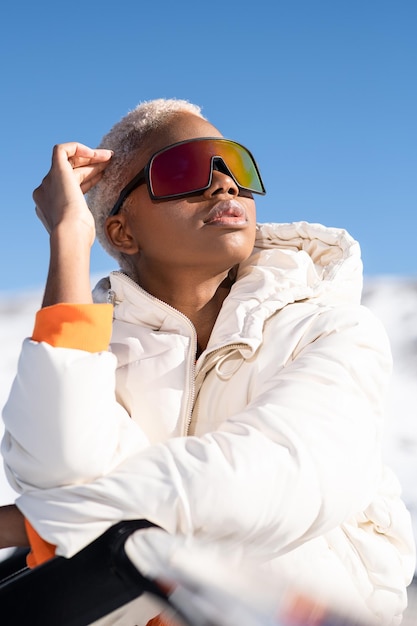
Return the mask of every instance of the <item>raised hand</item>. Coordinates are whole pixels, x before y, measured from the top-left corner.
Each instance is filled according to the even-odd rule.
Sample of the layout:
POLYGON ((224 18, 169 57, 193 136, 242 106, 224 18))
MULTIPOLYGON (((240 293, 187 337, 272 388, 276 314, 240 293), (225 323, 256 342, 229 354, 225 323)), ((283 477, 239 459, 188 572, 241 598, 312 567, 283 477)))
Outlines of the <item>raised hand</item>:
POLYGON ((36 204, 36 212, 50 235, 50 264, 43 303, 44 307, 59 303, 91 303, 90 277, 89 273, 91 248, 95 237, 94 219, 85 201, 84 194, 99 181, 112 156, 112 151, 103 149, 93 149, 76 142, 55 145, 53 151, 51 168, 39 187, 34 190, 33 198, 36 204))
POLYGON ((91 233, 91 245, 94 239, 95 230, 93 218, 85 202, 84 194, 99 181, 112 156, 112 151, 103 149, 93 149, 76 142, 71 142, 54 146, 51 168, 39 187, 34 190, 33 197, 36 204, 36 212, 49 234, 60 224, 65 221, 67 225, 77 222, 84 227, 91 233))

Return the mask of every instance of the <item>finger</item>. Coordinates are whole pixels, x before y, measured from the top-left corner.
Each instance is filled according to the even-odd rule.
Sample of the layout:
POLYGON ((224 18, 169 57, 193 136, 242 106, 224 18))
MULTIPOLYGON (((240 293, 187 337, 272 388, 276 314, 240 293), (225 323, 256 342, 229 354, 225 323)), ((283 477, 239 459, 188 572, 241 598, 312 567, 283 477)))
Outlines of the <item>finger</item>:
POLYGON ((53 147, 53 151, 52 156, 53 160, 58 161, 66 160, 66 161, 70 158, 77 156, 83 157, 90 158, 94 155, 94 149, 87 146, 78 142, 66 142, 68 143, 57 144, 53 147))
POLYGON ((105 149, 94 149, 92 156, 83 156, 78 154, 68 159, 74 169, 78 167, 82 167, 86 165, 93 164, 104 163, 106 166, 111 159, 113 155, 113 151, 105 149))
POLYGON ((82 193, 85 194, 100 181, 103 175, 103 172, 100 172, 95 175, 91 177, 87 180, 82 182, 80 186, 82 193))
POLYGON ((84 166, 88 165, 93 164, 103 163, 107 165, 113 155, 113 151, 101 149, 100 150, 96 149, 93 157, 89 157, 79 156, 69 157, 68 161, 69 161, 73 169, 84 166))
POLYGON ((87 183, 94 177, 99 174, 101 175, 107 167, 108 162, 91 165, 87 165, 74 169, 74 175, 80 185, 87 183))
POLYGON ((78 167, 90 163, 108 162, 114 153, 110 150, 104 149, 93 149, 83 144, 76 142, 68 142, 70 143, 58 144, 53 148, 52 165, 57 164, 63 166, 69 162, 74 167, 78 167))

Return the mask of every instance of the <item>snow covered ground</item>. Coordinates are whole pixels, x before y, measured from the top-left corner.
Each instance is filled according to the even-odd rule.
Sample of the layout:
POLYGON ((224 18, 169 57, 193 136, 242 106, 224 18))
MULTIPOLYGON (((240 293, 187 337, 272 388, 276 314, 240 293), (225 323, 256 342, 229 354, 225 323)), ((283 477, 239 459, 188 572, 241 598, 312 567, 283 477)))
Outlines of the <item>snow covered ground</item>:
MULTIPOLYGON (((412 515, 415 535, 417 538, 417 491, 416 487, 417 467, 417 278, 387 277, 382 276, 365 280, 363 303, 373 310, 384 323, 390 337, 395 364, 391 387, 388 391, 387 406, 387 429, 385 443, 385 453, 387 462, 396 472, 402 485, 404 499, 412 515)), ((31 334, 35 312, 40 306, 41 292, 0 294, 0 407, 4 405, 15 373, 21 343, 24 338, 31 334)), ((0 504, 11 503, 16 495, 9 487, 0 466, 0 504)), ((412 621, 404 621, 404 626, 417 623, 417 616, 413 612, 412 621)), ((0 551, 0 558, 5 555, 5 551, 0 551)), ((0 438, 2 433, 2 428, 0 423, 0 438)))
POLYGON ((394 371, 391 385, 388 392, 387 423, 385 442, 385 454, 387 463, 396 471, 403 488, 403 497, 412 515, 415 536, 417 537, 417 491, 416 487, 417 467, 417 275, 414 279, 380 277, 366 281, 363 294, 363 303, 371 309, 383 322, 390 338, 394 360, 394 371))

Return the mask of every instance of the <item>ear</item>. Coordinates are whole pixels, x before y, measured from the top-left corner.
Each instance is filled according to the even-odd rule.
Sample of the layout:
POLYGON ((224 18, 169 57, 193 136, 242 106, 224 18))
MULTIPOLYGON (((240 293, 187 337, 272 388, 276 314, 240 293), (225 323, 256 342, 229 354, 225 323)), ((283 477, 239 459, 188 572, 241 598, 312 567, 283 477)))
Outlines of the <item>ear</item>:
POLYGON ((108 217, 105 223, 105 231, 108 239, 111 244, 118 252, 122 252, 129 255, 137 253, 139 251, 139 247, 138 243, 133 236, 128 223, 127 215, 125 213, 121 213, 114 216, 108 217))

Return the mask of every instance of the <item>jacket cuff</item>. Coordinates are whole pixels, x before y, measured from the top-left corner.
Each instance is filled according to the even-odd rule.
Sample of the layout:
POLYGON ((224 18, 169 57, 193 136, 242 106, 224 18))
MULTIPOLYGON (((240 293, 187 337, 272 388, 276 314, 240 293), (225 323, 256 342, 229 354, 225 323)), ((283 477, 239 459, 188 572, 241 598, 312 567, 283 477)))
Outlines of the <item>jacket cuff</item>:
POLYGON ((29 568, 33 568, 54 557, 56 548, 54 545, 49 543, 42 539, 26 518, 25 521, 25 526, 31 549, 26 558, 27 565, 29 568))
POLYGON ((61 303, 44 308, 37 312, 32 338, 35 342, 45 342, 55 347, 78 349, 90 352, 99 352, 107 350, 110 342, 112 327, 113 306, 109 304, 73 304, 61 303))

